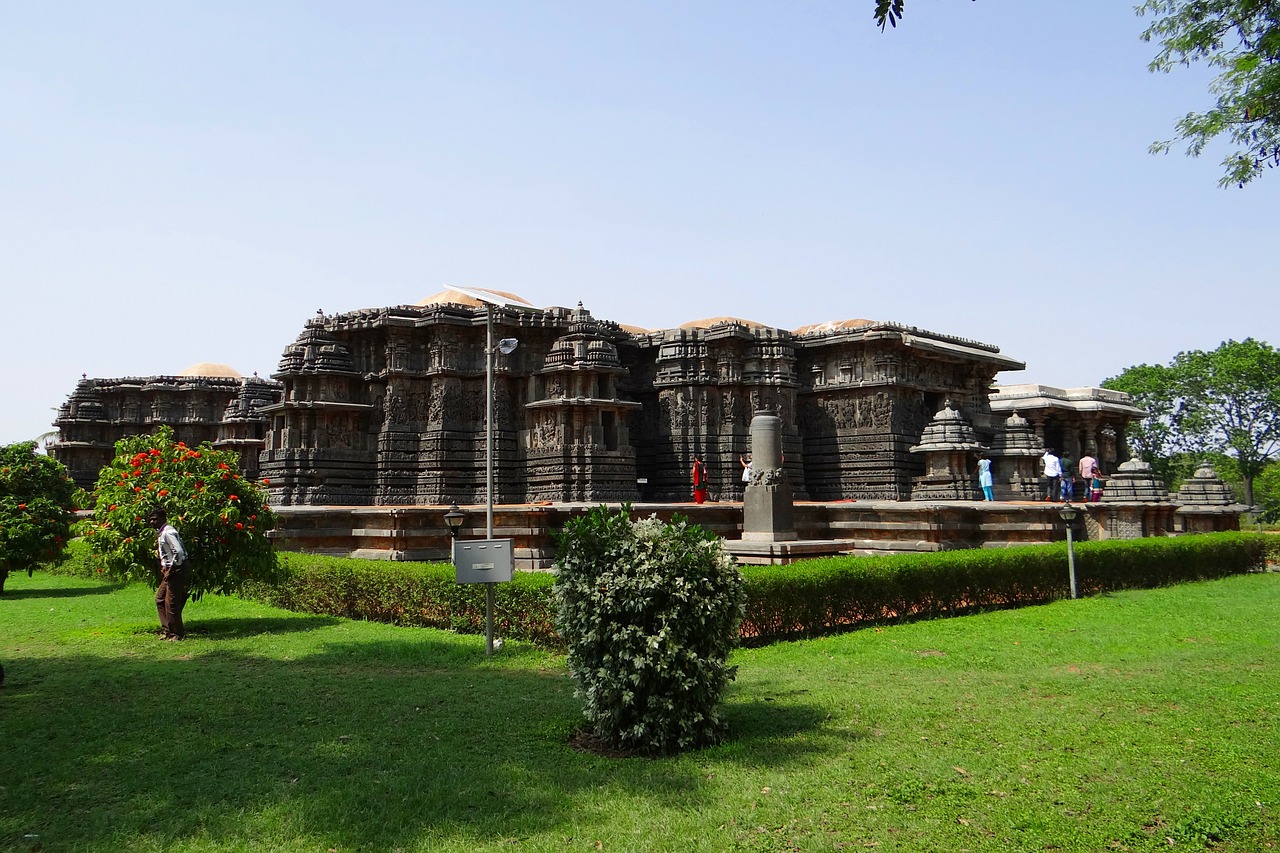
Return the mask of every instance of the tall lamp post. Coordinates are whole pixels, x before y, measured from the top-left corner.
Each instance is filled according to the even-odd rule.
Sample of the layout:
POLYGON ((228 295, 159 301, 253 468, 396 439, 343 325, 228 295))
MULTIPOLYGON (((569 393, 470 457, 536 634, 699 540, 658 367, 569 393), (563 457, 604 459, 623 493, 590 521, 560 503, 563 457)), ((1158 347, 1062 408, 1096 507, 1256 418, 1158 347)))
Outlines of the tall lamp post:
POLYGON ((1077 580, 1075 566, 1073 540, 1073 525, 1080 511, 1068 501, 1061 507, 1059 514, 1065 523, 1067 543, 1070 589, 1072 599, 1078 598, 1077 580))
MULTIPOLYGON (((486 356, 486 539, 493 540, 494 468, 493 449, 494 427, 493 419, 494 389, 493 375, 495 347, 493 337, 493 324, 494 304, 486 301, 487 339, 486 356)), ((485 590, 486 655, 491 656, 496 648, 501 646, 500 640, 495 643, 493 621, 494 582, 486 582, 485 590)), ((518 346, 518 339, 506 338, 497 342, 496 351, 509 356, 518 346)))
MULTIPOLYGON (((449 289, 474 299, 486 306, 486 346, 485 350, 486 372, 485 393, 486 467, 486 542, 493 543, 494 464, 493 447, 494 425, 493 411, 494 405, 494 352, 510 355, 518 347, 519 341, 514 338, 506 338, 494 343, 494 315, 496 307, 531 313, 542 313, 540 309, 528 303, 489 291, 449 285, 449 289)), ((495 642, 493 634, 493 581, 485 581, 486 656, 491 656, 496 647, 500 647, 501 641, 495 642)), ((510 571, 510 540, 506 540, 507 567, 510 571)), ((510 580, 509 575, 504 580, 510 580)))

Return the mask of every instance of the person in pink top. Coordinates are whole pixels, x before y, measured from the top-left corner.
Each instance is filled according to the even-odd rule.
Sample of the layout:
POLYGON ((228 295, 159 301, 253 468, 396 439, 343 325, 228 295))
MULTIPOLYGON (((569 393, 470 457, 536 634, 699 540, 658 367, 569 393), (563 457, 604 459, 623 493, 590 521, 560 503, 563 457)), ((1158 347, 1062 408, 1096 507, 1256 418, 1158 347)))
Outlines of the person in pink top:
POLYGON ((1084 500, 1089 503, 1092 499, 1092 482, 1096 476, 1101 473, 1096 460, 1092 455, 1086 453, 1079 461, 1078 467, 1081 480, 1084 482, 1084 500))

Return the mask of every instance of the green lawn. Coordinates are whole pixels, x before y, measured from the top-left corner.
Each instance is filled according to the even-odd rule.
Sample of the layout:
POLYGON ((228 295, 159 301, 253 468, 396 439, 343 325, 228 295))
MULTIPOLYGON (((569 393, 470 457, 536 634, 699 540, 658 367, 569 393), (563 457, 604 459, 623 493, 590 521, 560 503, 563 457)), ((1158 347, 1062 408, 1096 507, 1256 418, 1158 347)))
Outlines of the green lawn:
POLYGON ((180 644, 158 641, 150 590, 39 574, 13 576, 0 603, 0 658, 8 679, 0 691, 0 849, 49 851, 802 850, 952 851, 1263 850, 1277 843, 1280 799, 1280 574, 1265 574, 854 633, 737 652, 739 675, 727 698, 732 740, 719 747, 671 759, 609 759, 576 752, 567 744, 579 713, 560 657, 514 642, 486 661, 482 638, 285 612, 235 599, 208 598, 186 609, 192 639, 180 644))

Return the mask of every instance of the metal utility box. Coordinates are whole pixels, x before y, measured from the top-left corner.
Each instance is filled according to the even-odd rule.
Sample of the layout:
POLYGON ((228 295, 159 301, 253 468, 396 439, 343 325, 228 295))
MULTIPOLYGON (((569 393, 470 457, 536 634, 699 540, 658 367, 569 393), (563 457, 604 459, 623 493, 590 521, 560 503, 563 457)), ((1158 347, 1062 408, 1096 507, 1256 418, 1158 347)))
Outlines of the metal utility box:
POLYGON ((461 584, 472 583, 487 583, 511 581, 514 568, 513 539, 491 539, 489 540, 455 540, 453 544, 453 560, 456 570, 456 581, 461 584))

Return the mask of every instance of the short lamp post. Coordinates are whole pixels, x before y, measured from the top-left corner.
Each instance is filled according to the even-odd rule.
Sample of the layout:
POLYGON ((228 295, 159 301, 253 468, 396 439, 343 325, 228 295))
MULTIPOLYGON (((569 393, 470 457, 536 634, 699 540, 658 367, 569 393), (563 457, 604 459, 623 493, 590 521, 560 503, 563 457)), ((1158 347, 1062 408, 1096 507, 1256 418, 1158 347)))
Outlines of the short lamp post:
POLYGON ((1071 597, 1074 599, 1078 598, 1078 591, 1074 557, 1073 534, 1073 525, 1080 511, 1068 501, 1061 508, 1059 513, 1065 524, 1067 541, 1068 562, 1071 597))
POLYGON ((443 518, 449 533, 452 539, 456 539, 467 514, 466 512, 460 509, 456 503, 452 503, 448 510, 445 512, 443 518))

